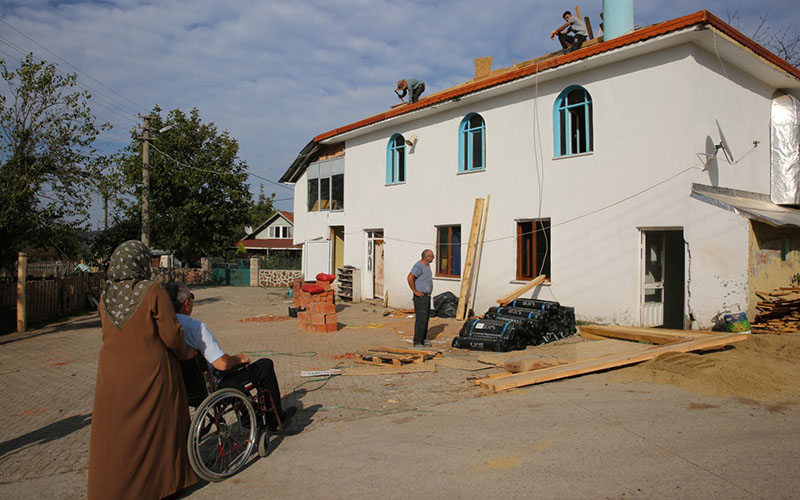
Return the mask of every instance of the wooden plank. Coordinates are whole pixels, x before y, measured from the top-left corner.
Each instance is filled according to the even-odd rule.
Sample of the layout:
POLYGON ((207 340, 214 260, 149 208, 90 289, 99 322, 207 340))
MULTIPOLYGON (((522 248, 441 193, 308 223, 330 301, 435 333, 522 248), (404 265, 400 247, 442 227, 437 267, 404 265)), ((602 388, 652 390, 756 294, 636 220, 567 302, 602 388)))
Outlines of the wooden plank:
POLYGON ((476 386, 478 385, 482 385, 483 383, 487 383, 494 380, 499 379, 505 378, 513 374, 506 372, 502 373, 494 374, 483 378, 472 380, 471 384, 476 386))
POLYGON ((642 342, 649 342, 653 344, 663 345, 681 341, 694 337, 685 335, 663 334, 653 328, 648 331, 638 331, 631 329, 612 327, 597 325, 583 325, 578 328, 583 337, 584 333, 593 334, 601 337, 642 342))
POLYGON ((474 297, 477 291, 478 272, 480 267, 480 262, 484 240, 487 219, 490 200, 490 195, 487 194, 485 205, 483 212, 482 220, 480 228, 480 233, 476 250, 475 261, 475 268, 474 275, 471 281, 467 299, 467 305, 465 311, 465 319, 469 314, 469 312, 472 308, 474 297))
POLYGON ((497 300, 497 304, 498 303, 504 306, 540 284, 545 281, 547 275, 540 275, 525 285, 502 298, 497 300))
POLYGON ((588 34, 588 39, 593 39, 594 35, 590 19, 587 15, 583 20, 586 26, 588 34))
POLYGON ((555 360, 544 360, 540 358, 532 357, 525 357, 512 360, 510 360, 504 364, 504 369, 512 373, 517 373, 552 367, 555 366, 559 366, 568 363, 555 360))
POLYGON ((434 350, 410 349, 390 347, 381 348, 369 351, 376 352, 381 352, 398 353, 407 354, 420 357, 424 357, 427 359, 438 359, 442 358, 442 352, 434 350))
POLYGON ((688 352, 698 350, 722 347, 729 344, 749 338, 749 334, 721 334, 719 335, 710 335, 699 338, 662 346, 644 348, 641 352, 618 355, 611 355, 591 360, 581 361, 560 366, 516 374, 506 377, 499 381, 491 382, 482 385, 497 392, 513 388, 536 384, 575 376, 634 364, 649 360, 668 352, 688 352))
POLYGON ((465 319, 466 296, 471 284, 471 274, 473 263, 476 244, 478 236, 478 231, 485 201, 483 198, 477 198, 475 202, 466 259, 462 271, 461 288, 458 302, 456 319, 462 321, 465 319))
POLYGON ((18 256, 18 270, 17 293, 17 332, 21 333, 26 331, 27 327, 27 309, 26 290, 27 286, 26 282, 27 276, 27 257, 26 253, 20 252, 18 256))
POLYGON ((579 333, 581 337, 582 338, 590 340, 605 340, 609 338, 607 337, 597 335, 590 333, 587 331, 580 331, 580 326, 579 329, 579 333))
MULTIPOLYGON (((383 352, 357 352, 359 353, 354 353, 363 357, 379 357, 387 359, 397 359, 403 361, 412 361, 416 357, 412 356, 404 354, 398 354, 383 352)), ((416 356, 417 358, 421 356, 416 356)))

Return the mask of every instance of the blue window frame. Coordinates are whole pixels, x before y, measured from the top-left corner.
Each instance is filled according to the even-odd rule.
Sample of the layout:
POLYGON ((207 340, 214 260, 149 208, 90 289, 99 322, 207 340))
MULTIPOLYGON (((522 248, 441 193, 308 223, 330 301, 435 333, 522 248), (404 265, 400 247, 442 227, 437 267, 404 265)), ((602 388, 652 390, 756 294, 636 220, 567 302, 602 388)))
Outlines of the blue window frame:
POLYGON ((473 113, 469 113, 461 122, 459 128, 459 172, 467 172, 485 169, 485 123, 483 118, 479 114, 473 113))
POLYGON ((406 167, 405 138, 400 134, 394 134, 389 141, 387 147, 386 174, 386 184, 394 184, 406 182, 406 167))
POLYGON ((554 156, 559 157, 585 153, 593 151, 593 109, 591 96, 584 88, 577 86, 571 86, 561 92, 556 100, 554 108, 554 156))

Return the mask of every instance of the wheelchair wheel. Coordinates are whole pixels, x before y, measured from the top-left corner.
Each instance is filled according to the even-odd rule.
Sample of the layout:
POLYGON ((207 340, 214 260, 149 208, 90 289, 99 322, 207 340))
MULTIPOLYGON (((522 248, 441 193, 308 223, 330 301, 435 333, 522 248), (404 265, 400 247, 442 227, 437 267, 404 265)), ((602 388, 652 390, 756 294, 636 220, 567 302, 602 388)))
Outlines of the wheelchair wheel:
POLYGON ((251 400, 237 389, 225 388, 217 391, 207 397, 197 409, 192 420, 188 438, 188 455, 190 463, 199 477, 212 482, 218 482, 237 473, 245 464, 255 448, 258 431, 255 411, 251 400))
POLYGON ((268 454, 269 450, 269 431, 265 426, 260 432, 258 439, 258 453, 261 458, 265 458, 268 454))

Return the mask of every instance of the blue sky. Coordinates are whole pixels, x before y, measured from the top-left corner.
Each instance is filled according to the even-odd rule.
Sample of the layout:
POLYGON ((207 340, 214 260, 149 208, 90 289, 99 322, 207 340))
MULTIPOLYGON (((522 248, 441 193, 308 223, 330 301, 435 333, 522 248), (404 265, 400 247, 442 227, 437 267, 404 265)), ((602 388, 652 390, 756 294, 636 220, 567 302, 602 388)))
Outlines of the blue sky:
MULTIPOLYGON (((428 94, 470 79, 474 74, 473 58, 493 55, 495 69, 558 49, 548 34, 561 24, 561 13, 575 6, 553 1, 479 0, 339 0, 335 2, 292 0, 238 0, 232 3, 209 0, 167 0, 159 2, 131 0, 83 1, 10 0, 0 2, 0 57, 12 64, 28 52, 58 65, 63 72, 78 72, 81 83, 94 91, 90 104, 99 122, 108 121, 115 127, 98 141, 100 151, 112 153, 128 143, 130 129, 140 123, 136 113, 146 113, 157 103, 163 110, 198 108, 202 118, 231 133, 240 142, 240 155, 253 174, 276 181, 301 149, 314 135, 383 111, 398 102, 393 90, 397 79, 411 76, 425 80, 428 94)), ((767 15, 767 25, 774 28, 800 27, 800 11, 794 1, 764 0, 759 2, 674 0, 669 2, 636 2, 635 24, 648 25, 706 9, 726 21, 737 11, 736 26, 749 36, 758 25, 760 16, 767 15)), ((266 193, 275 192, 278 199, 291 198, 293 192, 251 176, 254 193, 262 182, 266 193)), ((596 0, 580 6, 596 27, 603 2, 596 0)), ((93 210, 93 226, 100 227, 100 206, 93 210)), ((280 209, 292 209, 290 199, 277 203, 280 209)))

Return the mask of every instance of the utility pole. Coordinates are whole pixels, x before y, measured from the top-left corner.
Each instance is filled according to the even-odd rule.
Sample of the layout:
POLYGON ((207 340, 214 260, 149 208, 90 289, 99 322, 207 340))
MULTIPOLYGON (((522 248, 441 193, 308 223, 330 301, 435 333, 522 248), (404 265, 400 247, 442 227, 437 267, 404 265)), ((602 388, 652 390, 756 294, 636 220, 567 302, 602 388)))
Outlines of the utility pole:
POLYGON ((149 142, 150 138, 150 115, 146 116, 139 116, 143 119, 142 168, 142 231, 141 240, 146 246, 150 247, 150 215, 149 211, 150 199, 150 146, 149 142))

